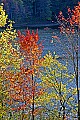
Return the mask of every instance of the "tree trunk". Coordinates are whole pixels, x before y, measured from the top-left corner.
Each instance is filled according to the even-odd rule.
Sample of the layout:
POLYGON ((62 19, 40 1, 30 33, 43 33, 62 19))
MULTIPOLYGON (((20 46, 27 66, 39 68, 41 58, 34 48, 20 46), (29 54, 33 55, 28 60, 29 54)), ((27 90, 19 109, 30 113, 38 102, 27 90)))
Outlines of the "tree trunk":
MULTIPOLYGON (((32 120, 34 120, 34 91, 32 88, 33 91, 32 92, 32 99, 33 101, 32 106, 32 120)), ((32 76, 32 86, 33 89, 34 84, 33 78, 33 74, 32 76)))
MULTIPOLYGON (((79 104, 79 91, 78 86, 79 88, 78 84, 79 80, 78 82, 78 49, 77 47, 76 56, 77 60, 76 73, 76 80, 77 90, 78 102, 78 120, 80 120, 80 114, 79 109, 80 111, 79 104)), ((77 44, 78 44, 78 43, 77 42, 77 44)))
POLYGON ((63 120, 65 120, 65 106, 63 106, 63 120))
POLYGON ((78 108, 78 114, 79 116, 78 115, 78 120, 80 120, 80 101, 79 99, 78 108))

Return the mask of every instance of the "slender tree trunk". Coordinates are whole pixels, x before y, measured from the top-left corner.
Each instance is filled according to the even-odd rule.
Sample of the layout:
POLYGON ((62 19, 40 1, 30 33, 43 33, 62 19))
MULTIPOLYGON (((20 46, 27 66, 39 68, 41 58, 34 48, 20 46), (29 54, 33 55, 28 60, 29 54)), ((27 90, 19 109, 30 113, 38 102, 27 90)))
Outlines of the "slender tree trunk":
MULTIPOLYGON (((34 120, 34 89, 32 92, 32 101, 33 99, 32 108, 32 120, 34 120)), ((32 89, 34 85, 33 76, 32 74, 32 76, 32 89)))
MULTIPOLYGON (((59 114, 59 119, 61 116, 62 104, 61 93, 61 81, 60 82, 60 89, 59 89, 60 101, 61 106, 59 114)), ((62 71, 61 73, 61 78, 62 80, 62 71)))
POLYGON ((23 115, 24 111, 23 109, 22 114, 22 120, 24 120, 24 113, 23 115))
POLYGON ((32 108, 32 120, 34 120, 34 97, 33 95, 33 99, 32 108))
MULTIPOLYGON (((2 109, 3 109, 3 101, 2 101, 2 109)), ((2 120, 3 120, 3 115, 2 115, 2 120)), ((3 93, 2 93, 3 94, 3 93)), ((3 96, 3 95, 2 95, 3 96)))
POLYGON ((79 108, 80 110, 79 105, 79 91, 78 86, 79 88, 78 84, 79 80, 78 82, 78 49, 76 53, 77 60, 76 73, 76 80, 77 86, 77 90, 78 102, 78 120, 80 120, 80 115, 79 108))
POLYGON ((79 114, 78 120, 80 120, 80 101, 79 99, 78 108, 78 116, 79 114))
POLYGON ((63 120, 65 120, 65 106, 63 106, 63 120))

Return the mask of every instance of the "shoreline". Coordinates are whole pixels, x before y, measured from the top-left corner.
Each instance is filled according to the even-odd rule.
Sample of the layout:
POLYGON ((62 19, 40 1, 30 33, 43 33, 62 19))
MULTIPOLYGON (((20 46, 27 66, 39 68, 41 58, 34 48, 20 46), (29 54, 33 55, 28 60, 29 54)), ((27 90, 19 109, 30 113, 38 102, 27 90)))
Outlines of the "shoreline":
POLYGON ((24 28, 22 29, 27 28, 31 28, 35 29, 40 28, 46 28, 46 27, 55 29, 59 27, 59 24, 57 23, 31 23, 33 24, 29 23, 25 23, 23 24, 13 24, 13 26, 15 29, 19 28, 17 29, 24 28))

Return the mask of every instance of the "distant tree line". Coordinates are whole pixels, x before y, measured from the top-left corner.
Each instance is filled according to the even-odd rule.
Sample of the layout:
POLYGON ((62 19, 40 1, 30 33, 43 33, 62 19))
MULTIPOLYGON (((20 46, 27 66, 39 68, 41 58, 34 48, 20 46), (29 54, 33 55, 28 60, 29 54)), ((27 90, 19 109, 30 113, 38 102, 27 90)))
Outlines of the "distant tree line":
POLYGON ((58 15, 59 11, 63 11, 63 12, 66 16, 66 10, 67 12, 66 8, 68 7, 73 8, 73 6, 75 6, 77 4, 78 0, 0 0, 0 2, 3 2, 4 3, 4 7, 9 17, 9 19, 13 20, 17 23, 29 22, 40 21, 52 21, 50 20, 56 21, 55 16, 56 15, 58 15))

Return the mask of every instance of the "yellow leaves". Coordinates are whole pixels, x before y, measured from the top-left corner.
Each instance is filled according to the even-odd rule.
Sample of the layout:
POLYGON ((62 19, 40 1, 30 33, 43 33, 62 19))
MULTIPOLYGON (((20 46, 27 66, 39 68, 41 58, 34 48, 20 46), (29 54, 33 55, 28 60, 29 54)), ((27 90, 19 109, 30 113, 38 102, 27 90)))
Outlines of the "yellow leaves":
POLYGON ((7 17, 9 16, 5 15, 5 10, 3 10, 3 4, 1 4, 0 9, 0 14, 1 12, 0 17, 0 27, 4 27, 6 23, 7 17))
POLYGON ((66 78, 70 78, 70 75, 66 73, 62 75, 64 76, 62 77, 66 78))
POLYGON ((46 67, 47 66, 51 66, 49 65, 53 62, 53 58, 51 54, 49 53, 48 55, 47 53, 45 57, 44 55, 44 60, 42 65, 46 67))
POLYGON ((73 88, 72 91, 73 96, 74 95, 77 94, 77 88, 73 88))
POLYGON ((75 74, 71 74, 70 77, 72 79, 76 78, 75 77, 75 74))
MULTIPOLYGON (((1 38, 4 42, 4 39, 6 39, 8 43, 9 40, 11 40, 11 41, 15 39, 17 35, 16 30, 13 30, 13 32, 11 26, 9 29, 7 26, 6 30, 4 30, 1 38)), ((11 24, 12 24, 12 23, 11 22, 11 24)))
POLYGON ((45 102, 46 103, 50 102, 50 98, 51 98, 47 93, 43 93, 45 94, 41 96, 37 99, 35 99, 35 103, 41 103, 41 104, 45 102))
POLYGON ((70 97, 69 100, 72 101, 75 99, 72 97, 70 97))
POLYGON ((67 70, 67 67, 63 65, 62 66, 62 70, 67 70))
POLYGON ((57 93, 56 95, 55 91, 54 91, 48 95, 48 97, 51 101, 51 99, 57 99, 55 100, 59 99, 57 93))
POLYGON ((4 65, 2 65, 1 68, 4 69, 7 67, 4 65))
POLYGON ((67 93, 66 92, 66 85, 61 82, 60 81, 61 92, 67 93))
POLYGON ((51 70, 50 72, 53 76, 55 74, 55 70, 51 70))
POLYGON ((6 116, 6 110, 4 109, 0 109, 0 118, 1 120, 3 115, 6 116))
MULTIPOLYGON (((71 99, 67 102, 70 102, 74 100, 74 96, 77 94, 77 90, 73 88, 72 89, 71 91, 69 87, 68 89, 69 82, 70 84, 74 79, 75 75, 73 74, 69 74, 68 71, 67 66, 62 64, 63 63, 60 63, 55 57, 54 59, 50 53, 48 53, 48 55, 47 53, 45 57, 44 55, 43 64, 42 62, 42 67, 44 68, 41 72, 41 79, 42 81, 40 85, 44 88, 46 92, 41 96, 40 97, 39 99, 38 97, 38 101, 41 101, 39 102, 44 103, 44 101, 46 105, 46 103, 50 104, 48 103, 54 103, 55 100, 56 102, 56 103, 61 101, 62 103, 62 104, 68 100, 68 97, 69 93, 73 95, 73 98, 69 98, 71 99), (51 101, 52 100, 54 101, 51 101)), ((54 104, 53 105, 54 107, 54 104)))
MULTIPOLYGON (((12 66, 14 66, 16 68, 20 68, 20 62, 21 60, 19 58, 19 54, 16 49, 13 48, 11 41, 13 42, 17 35, 16 30, 14 30, 12 24, 13 23, 10 19, 9 22, 8 20, 9 24, 6 29, 2 32, 0 32, 1 35, 0 40, 0 46, 1 44, 0 49, 0 63, 1 69, 6 69, 9 64, 10 66, 12 62, 12 66)), ((3 6, 1 5, 0 7, 1 15, 6 18, 5 15, 6 17, 5 12, 3 9, 3 6)), ((0 22, 1 20, 0 24, 3 24, 3 22, 1 19, 0 22)))
POLYGON ((59 62, 55 57, 54 59, 50 52, 44 56, 44 61, 43 59, 42 66, 45 67, 43 68, 48 67, 48 70, 49 68, 51 72, 53 73, 57 71, 61 71, 65 70, 66 72, 67 68, 67 67, 59 62), (55 69, 53 70, 51 71, 51 69, 55 69))
POLYGON ((45 76, 42 76, 43 83, 44 82, 46 82, 49 78, 45 76))
POLYGON ((8 108, 5 104, 6 104, 6 100, 10 98, 10 93, 9 95, 10 87, 10 83, 12 84, 13 80, 14 79, 11 79, 12 81, 11 80, 9 84, 9 82, 10 78, 9 78, 12 73, 14 73, 15 69, 17 70, 15 71, 18 71, 20 67, 20 63, 21 61, 19 52, 14 48, 12 47, 15 45, 14 40, 15 39, 17 35, 16 30, 13 29, 13 25, 12 24, 13 22, 9 20, 7 25, 6 21, 8 16, 5 14, 5 10, 3 10, 3 5, 1 5, 0 8, 0 27, 5 27, 6 24, 7 28, 1 32, 0 33, 0 89, 1 87, 0 91, 0 95, 1 105, 3 101, 4 103, 5 101, 4 106, 3 104, 3 109, 0 110, 0 116, 2 117, 1 115, 5 116, 4 113, 6 114, 8 112, 7 109, 8 108))

